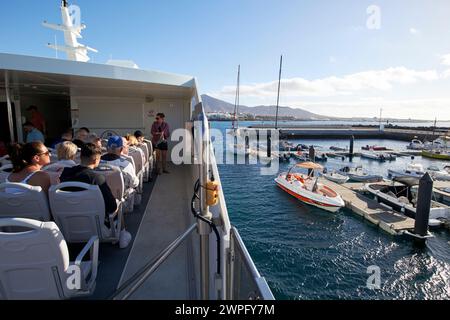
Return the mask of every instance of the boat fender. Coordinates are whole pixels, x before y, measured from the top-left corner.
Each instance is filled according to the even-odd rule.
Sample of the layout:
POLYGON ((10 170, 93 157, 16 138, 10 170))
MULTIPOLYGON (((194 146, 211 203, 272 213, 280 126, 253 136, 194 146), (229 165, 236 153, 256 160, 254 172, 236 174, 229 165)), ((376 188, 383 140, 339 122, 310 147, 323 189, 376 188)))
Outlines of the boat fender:
POLYGON ((214 206, 218 204, 219 198, 219 186, 218 182, 214 181, 208 181, 206 186, 207 204, 209 206, 214 206))

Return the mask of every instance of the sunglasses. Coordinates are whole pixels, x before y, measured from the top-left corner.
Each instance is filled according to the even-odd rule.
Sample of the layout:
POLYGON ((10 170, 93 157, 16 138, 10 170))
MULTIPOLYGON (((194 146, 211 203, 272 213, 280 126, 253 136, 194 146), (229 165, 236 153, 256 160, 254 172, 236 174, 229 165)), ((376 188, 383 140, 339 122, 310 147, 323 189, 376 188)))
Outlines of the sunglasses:
POLYGON ((41 155, 50 156, 51 152, 50 154, 50 151, 49 151, 42 153, 38 154, 38 156, 43 156, 41 155))

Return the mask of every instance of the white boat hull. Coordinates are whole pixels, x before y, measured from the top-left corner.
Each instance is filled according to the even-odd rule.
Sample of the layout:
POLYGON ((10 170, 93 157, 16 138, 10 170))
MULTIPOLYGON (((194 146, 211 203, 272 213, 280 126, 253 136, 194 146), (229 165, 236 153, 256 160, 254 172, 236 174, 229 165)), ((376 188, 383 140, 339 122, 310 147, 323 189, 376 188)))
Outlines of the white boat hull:
POLYGON ((324 174, 323 176, 328 180, 334 182, 338 184, 343 184, 349 181, 350 178, 346 176, 341 175, 336 173, 332 173, 328 174, 324 174))
MULTIPOLYGON (((329 197, 307 190, 301 182, 295 181, 294 182, 286 180, 286 174, 284 173, 275 179, 275 181, 280 188, 296 198, 302 202, 306 204, 311 205, 330 212, 335 213, 345 206, 343 199, 337 194, 333 197, 329 197)), ((334 192, 330 189, 319 184, 317 188, 326 188, 334 192)))

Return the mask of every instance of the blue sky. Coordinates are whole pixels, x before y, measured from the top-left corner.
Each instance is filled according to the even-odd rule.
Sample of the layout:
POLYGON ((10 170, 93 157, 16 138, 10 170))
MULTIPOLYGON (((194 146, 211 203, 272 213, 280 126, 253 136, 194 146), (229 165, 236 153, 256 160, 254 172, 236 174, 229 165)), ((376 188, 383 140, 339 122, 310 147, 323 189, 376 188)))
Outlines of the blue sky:
MULTIPOLYGON (((450 1, 446 0, 339 0, 303 0, 228 0, 166 1, 131 0, 126 2, 117 0, 74 0, 68 2, 81 6, 82 20, 88 27, 83 33, 82 43, 98 49, 100 53, 91 55, 95 63, 103 63, 110 58, 134 60, 141 68, 193 75, 199 79, 201 91, 233 103, 237 65, 241 63, 242 73, 241 103, 249 105, 272 104, 276 102, 276 84, 280 54, 284 55, 283 79, 281 104, 304 108, 317 113, 344 116, 377 116, 382 106, 385 116, 409 118, 450 119, 450 41, 450 1), (368 29, 367 20, 373 17, 366 9, 375 4, 380 10, 380 29, 368 29)), ((56 34, 61 44, 63 35, 40 26, 43 20, 60 23, 59 0, 15 0, 0 3, 0 52, 5 52, 52 57, 56 54, 45 46, 56 34)))

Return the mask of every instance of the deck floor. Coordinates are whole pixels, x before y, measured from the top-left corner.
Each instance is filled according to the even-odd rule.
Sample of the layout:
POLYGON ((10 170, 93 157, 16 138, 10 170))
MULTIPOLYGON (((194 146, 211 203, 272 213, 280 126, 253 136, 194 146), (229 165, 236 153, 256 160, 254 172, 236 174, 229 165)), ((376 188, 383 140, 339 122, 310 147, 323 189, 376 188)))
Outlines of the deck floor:
MULTIPOLYGON (((158 177, 148 203, 138 232, 120 280, 119 287, 132 277, 179 236, 186 231, 192 223, 190 209, 190 195, 187 187, 191 182, 191 167, 186 165, 180 166, 171 165, 169 168, 170 174, 165 174, 158 177)), ((191 300, 197 298, 197 292, 194 268, 193 247, 193 238, 186 240, 131 297, 131 299, 172 300, 191 300)), ((196 236, 195 231, 192 237, 196 236)))

